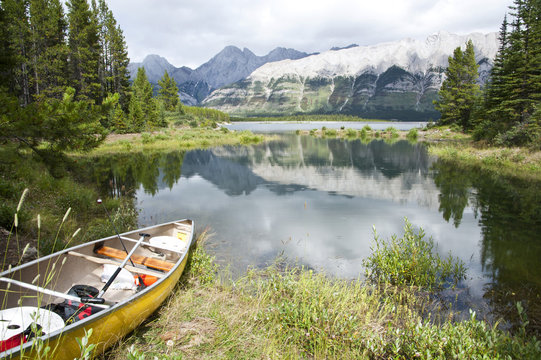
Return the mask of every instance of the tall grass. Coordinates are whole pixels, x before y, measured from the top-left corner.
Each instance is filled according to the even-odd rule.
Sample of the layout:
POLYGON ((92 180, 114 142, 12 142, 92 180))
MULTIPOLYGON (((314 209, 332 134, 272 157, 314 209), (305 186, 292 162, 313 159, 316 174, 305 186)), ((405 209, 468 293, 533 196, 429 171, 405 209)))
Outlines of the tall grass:
POLYGON ((518 178, 537 181, 541 180, 541 151, 535 151, 525 148, 516 148, 486 147, 479 145, 456 143, 449 143, 439 144, 431 144, 428 148, 429 153, 436 156, 444 161, 454 163, 461 167, 473 169, 478 169, 501 176, 518 178))
POLYGON ((264 141, 266 138, 260 135, 256 135, 249 131, 235 132, 226 130, 220 131, 204 128, 185 128, 181 129, 170 129, 165 132, 153 134, 147 133, 132 136, 130 139, 123 139, 107 141, 90 154, 95 155, 129 152, 177 150, 187 150, 199 148, 206 148, 211 146, 247 144, 255 144, 264 141))

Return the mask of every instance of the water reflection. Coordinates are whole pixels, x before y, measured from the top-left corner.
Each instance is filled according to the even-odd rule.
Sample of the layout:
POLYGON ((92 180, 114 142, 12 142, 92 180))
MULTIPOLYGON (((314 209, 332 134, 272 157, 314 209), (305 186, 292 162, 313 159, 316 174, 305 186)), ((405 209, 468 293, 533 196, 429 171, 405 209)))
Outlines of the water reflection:
POLYGON ((541 271, 539 267, 541 255, 541 183, 513 179, 507 179, 477 171, 466 171, 450 164, 439 162, 433 166, 437 171, 435 181, 441 191, 440 208, 447 220, 452 217, 456 226, 459 226, 464 208, 469 202, 477 215, 482 234, 479 245, 480 262, 487 280, 484 288, 485 296, 499 316, 515 319, 514 325, 518 325, 516 301, 522 301, 530 321, 530 328, 541 334, 541 301, 540 297, 541 281, 541 271))
POLYGON ((139 225, 149 225, 185 217, 193 218, 199 226, 210 226, 215 233, 210 249, 224 265, 230 264, 233 273, 244 271, 247 266, 262 266, 271 261, 281 252, 309 267, 347 278, 357 278, 361 272, 361 260, 369 254, 375 226, 382 237, 401 233, 404 216, 433 236, 441 254, 453 253, 467 263, 469 276, 460 306, 480 308, 480 304, 489 304, 496 315, 516 321, 515 301, 523 301, 533 329, 539 329, 541 276, 539 261, 541 257, 541 184, 508 180, 456 167, 430 158, 423 146, 401 141, 391 144, 379 140, 368 143, 283 135, 280 141, 248 147, 228 147, 163 154, 136 154, 94 159, 84 170, 109 195, 126 194, 133 197, 140 211, 139 225))

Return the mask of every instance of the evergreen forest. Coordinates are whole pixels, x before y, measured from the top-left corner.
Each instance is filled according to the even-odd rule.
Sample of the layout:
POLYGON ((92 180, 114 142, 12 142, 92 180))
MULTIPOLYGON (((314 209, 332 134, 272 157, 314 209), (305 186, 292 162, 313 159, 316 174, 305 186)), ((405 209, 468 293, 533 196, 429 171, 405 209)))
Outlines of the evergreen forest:
POLYGON ((434 105, 441 113, 440 123, 457 127, 465 131, 471 132, 475 140, 487 142, 502 146, 529 146, 537 149, 541 147, 541 0, 515 0, 510 8, 511 12, 505 16, 499 32, 499 47, 488 83, 482 90, 477 83, 478 75, 473 46, 470 40, 464 51, 457 47, 449 60, 449 66, 445 72, 446 78, 439 93, 439 98, 434 105))
POLYGON ((97 147, 109 132, 123 133, 147 131, 166 125, 165 111, 183 111, 178 95, 177 84, 166 73, 159 85, 159 95, 154 97, 154 91, 146 76, 144 69, 140 69, 135 80, 131 84, 128 70, 129 58, 123 32, 104 0, 67 0, 65 8, 60 0, 0 0, 0 99, 3 105, 0 111, 0 142, 13 146, 17 149, 29 149, 47 163, 53 162, 66 151, 85 151, 97 147))

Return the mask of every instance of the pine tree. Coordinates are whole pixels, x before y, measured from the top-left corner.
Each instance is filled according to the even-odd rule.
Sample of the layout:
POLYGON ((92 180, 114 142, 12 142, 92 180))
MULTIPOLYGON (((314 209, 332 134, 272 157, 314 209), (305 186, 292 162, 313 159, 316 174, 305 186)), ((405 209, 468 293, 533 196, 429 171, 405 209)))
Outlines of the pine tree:
POLYGON ((439 99, 434 102, 436 110, 440 111, 441 115, 440 123, 444 124, 456 124, 460 126, 464 129, 468 129, 472 127, 471 114, 479 92, 479 85, 477 84, 478 74, 478 66, 475 60, 474 48, 471 40, 469 40, 464 51, 459 47, 455 49, 452 57, 449 57, 449 65, 445 73, 446 77, 439 92, 439 99))
POLYGON ((176 107, 179 101, 178 88, 176 83, 174 79, 170 77, 167 71, 165 71, 163 77, 157 82, 160 87, 159 92, 159 98, 164 102, 165 110, 169 111, 173 111, 176 107))
POLYGON ((75 150, 86 151, 95 147, 101 143, 105 136, 105 130, 100 124, 100 120, 108 110, 108 105, 99 106, 91 105, 86 101, 74 101, 75 89, 67 88, 62 100, 55 99, 45 102, 34 102, 24 107, 20 107, 15 97, 7 95, 0 91, 1 100, 3 105, 0 109, 1 129, 0 136, 5 140, 12 140, 20 147, 27 147, 37 154, 49 165, 54 166, 66 150, 75 150))
POLYGON ((485 96, 484 113, 485 118, 476 131, 477 137, 496 141, 508 145, 517 145, 524 144, 534 141, 538 135, 537 110, 541 101, 541 0, 515 0, 511 15, 513 19, 509 28, 506 16, 500 32, 500 45, 485 96))
POLYGON ((7 22, 5 10, 0 6, 0 91, 3 87, 3 90, 7 91, 9 82, 11 78, 12 71, 14 67, 15 61, 12 52, 10 48, 10 43, 8 39, 8 22, 7 22))
POLYGON ((100 68, 99 73, 103 94, 117 93, 120 95, 119 102, 124 109, 127 109, 129 101, 129 89, 130 85, 128 67, 129 61, 126 43, 121 29, 118 25, 112 13, 107 6, 104 0, 99 0, 96 11, 99 23, 100 44, 101 50, 100 68))
POLYGON ((133 93, 130 99, 129 107, 128 110, 127 125, 124 129, 120 126, 115 129, 118 132, 139 132, 143 130, 145 125, 144 116, 141 106, 140 100, 133 93))
POLYGON ((98 22, 95 12, 92 12, 86 0, 69 0, 67 4, 68 8, 69 30, 68 42, 69 48, 70 83, 76 90, 77 98, 83 100, 87 100, 100 103, 103 95, 99 78, 99 69, 100 51, 98 29, 98 22))
POLYGON ((14 94, 18 98, 21 105, 26 106, 31 102, 31 93, 29 76, 28 59, 30 31, 28 16, 28 0, 2 0, 1 6, 4 12, 5 30, 8 50, 11 55, 12 66, 10 68, 8 78, 8 86, 10 93, 14 94))
POLYGON ((153 91, 150 82, 148 81, 144 67, 139 67, 136 78, 132 85, 132 92, 130 102, 129 110, 130 124, 134 131, 140 131, 146 127, 158 126, 157 104, 153 96, 153 91))
POLYGON ((29 13, 30 11, 30 26, 31 36, 29 56, 31 71, 30 84, 33 90, 34 97, 38 99, 55 98, 59 99, 62 98, 67 82, 66 76, 67 70, 67 47, 65 41, 67 27, 67 23, 64 14, 63 8, 59 0, 30 0, 29 13))

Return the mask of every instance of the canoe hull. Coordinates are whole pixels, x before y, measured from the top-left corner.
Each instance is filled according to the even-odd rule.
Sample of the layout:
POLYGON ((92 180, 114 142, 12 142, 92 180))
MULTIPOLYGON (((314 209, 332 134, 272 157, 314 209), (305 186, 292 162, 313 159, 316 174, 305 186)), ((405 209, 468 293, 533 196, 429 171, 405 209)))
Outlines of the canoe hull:
MULTIPOLYGON (((54 359, 63 360, 72 360, 80 356, 80 350, 76 338, 81 339, 85 334, 85 330, 92 328, 93 332, 88 342, 96 345, 96 353, 101 353, 110 347, 132 331, 151 315, 164 301, 170 294, 181 276, 187 261, 187 256, 183 261, 173 274, 168 277, 149 292, 109 314, 87 324, 83 327, 76 328, 71 331, 63 333, 54 339, 49 339, 48 345, 52 350, 55 349, 54 359)), ((30 353, 29 358, 36 359, 37 355, 34 353, 30 353)))
MULTIPOLYGON (((188 260, 188 252, 192 242, 194 225, 192 220, 181 220, 173 222, 139 230, 121 235, 133 235, 140 231, 148 231, 159 227, 164 228, 171 224, 189 224, 190 230, 185 252, 176 262, 173 268, 155 283, 124 301, 120 302, 108 309, 103 310, 83 320, 66 326, 60 331, 41 337, 38 341, 43 341, 43 345, 50 348, 48 358, 71 360, 80 357, 81 352, 76 338, 81 339, 85 336, 85 332, 92 328, 92 334, 89 340, 89 344, 96 344, 94 354, 102 353, 132 331, 150 316, 166 299, 171 293, 178 282, 184 270, 188 260)), ((35 359, 40 357, 34 345, 27 343, 19 347, 0 353, 0 357, 11 359, 35 359)))

